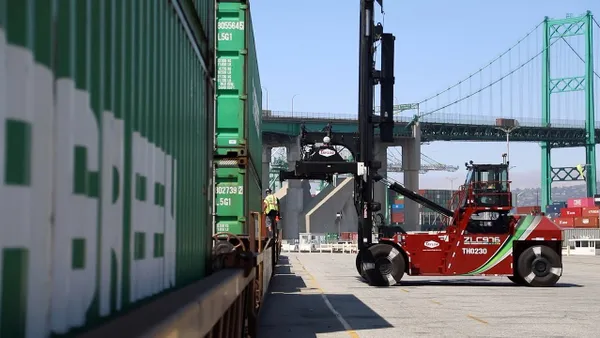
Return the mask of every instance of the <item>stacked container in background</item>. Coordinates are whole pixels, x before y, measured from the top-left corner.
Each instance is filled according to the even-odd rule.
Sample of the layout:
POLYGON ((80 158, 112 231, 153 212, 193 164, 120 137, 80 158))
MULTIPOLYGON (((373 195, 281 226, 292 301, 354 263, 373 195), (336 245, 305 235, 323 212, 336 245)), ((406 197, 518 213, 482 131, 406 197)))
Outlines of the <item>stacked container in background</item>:
POLYGON ((339 241, 350 242, 354 242, 355 244, 358 240, 358 233, 356 232, 341 232, 339 237, 339 241))
POLYGON ((555 218, 560 217, 560 210, 567 207, 567 202, 556 202, 552 204, 547 206, 545 211, 546 215, 547 216, 554 219, 555 218))
POLYGON ((514 213, 520 215, 524 215, 539 214, 541 211, 541 207, 539 206, 519 206, 514 209, 514 213))
POLYGON ((559 212, 558 217, 554 219, 554 222, 562 228, 599 228, 600 208, 595 206, 593 198, 578 198, 574 199, 569 199, 566 204, 566 207, 562 207, 559 212))
POLYGON ((404 205, 404 196, 395 196, 395 197, 391 206, 390 219, 391 223, 403 224, 405 222, 404 205))

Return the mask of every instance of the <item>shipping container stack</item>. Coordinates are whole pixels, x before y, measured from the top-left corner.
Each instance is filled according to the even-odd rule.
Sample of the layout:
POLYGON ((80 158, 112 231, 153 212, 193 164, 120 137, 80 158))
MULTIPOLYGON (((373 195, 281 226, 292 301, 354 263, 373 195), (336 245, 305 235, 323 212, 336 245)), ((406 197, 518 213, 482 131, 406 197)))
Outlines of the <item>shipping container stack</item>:
POLYGON ((560 210, 567 207, 567 202, 556 202, 546 207, 546 216, 554 220, 555 219, 560 217, 560 210))
POLYGON ((562 228, 599 228, 600 209, 594 205, 594 197, 588 198, 580 198, 568 199, 566 207, 560 208, 558 217, 554 218, 554 222, 562 228))
POLYGON ((395 196, 392 205, 391 203, 390 222, 393 224, 404 224, 405 220, 404 207, 404 196, 395 196))
POLYGON ((339 237, 339 241, 357 243, 358 241, 358 233, 356 232, 342 232, 339 237))
MULTIPOLYGON (((437 212, 420 205, 419 210, 420 229, 424 231, 436 231, 442 229, 443 225, 443 217, 437 212)), ((448 207, 450 203, 454 191, 450 190, 432 189, 423 189, 418 191, 420 195, 428 199, 441 206, 448 207)))
POLYGON ((541 206, 519 206, 513 209, 513 213, 519 215, 527 215, 540 214, 541 210, 541 206))

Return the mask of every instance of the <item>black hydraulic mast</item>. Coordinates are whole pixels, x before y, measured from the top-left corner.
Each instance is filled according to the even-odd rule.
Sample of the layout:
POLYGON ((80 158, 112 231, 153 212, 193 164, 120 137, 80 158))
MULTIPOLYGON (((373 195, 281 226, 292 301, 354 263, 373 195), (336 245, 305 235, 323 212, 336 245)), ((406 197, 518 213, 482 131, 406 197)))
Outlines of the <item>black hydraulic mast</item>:
POLYGON ((372 123, 374 82, 374 55, 373 51, 374 41, 374 0, 361 0, 360 2, 359 77, 359 95, 358 114, 360 150, 358 156, 358 162, 363 162, 367 169, 365 180, 356 176, 355 183, 355 202, 359 216, 359 222, 358 233, 359 241, 358 246, 359 250, 369 246, 372 242, 372 215, 371 206, 373 199, 373 180, 371 179, 373 172, 372 168, 374 143, 374 131, 372 123))

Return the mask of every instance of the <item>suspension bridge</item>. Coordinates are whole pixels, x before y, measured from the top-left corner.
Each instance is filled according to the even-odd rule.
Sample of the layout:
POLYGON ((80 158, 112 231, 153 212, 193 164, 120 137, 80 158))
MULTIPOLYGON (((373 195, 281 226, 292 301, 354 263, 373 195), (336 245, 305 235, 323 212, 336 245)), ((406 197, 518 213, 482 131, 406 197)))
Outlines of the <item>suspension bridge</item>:
MULTIPOLYGON (((595 115, 599 75, 595 70, 599 61, 599 50, 600 25, 590 11, 580 15, 571 15, 558 19, 545 18, 514 44, 496 57, 457 82, 430 96, 410 104, 395 105, 396 135, 406 136, 412 123, 419 122, 422 142, 443 141, 505 141, 507 136, 501 125, 501 119, 518 121, 518 127, 510 130, 510 142, 540 142, 542 156, 541 171, 541 203, 543 207, 551 203, 551 185, 555 181, 585 180, 589 197, 596 192, 596 167, 595 144, 600 143, 600 124, 595 115), (586 150, 585 172, 583 176, 578 173, 575 167, 552 167, 551 149, 583 146, 586 150)), ((319 130, 330 122, 337 132, 353 133, 357 131, 356 113, 283 112, 267 110, 263 112, 263 133, 297 135, 303 122, 308 130, 319 130)))

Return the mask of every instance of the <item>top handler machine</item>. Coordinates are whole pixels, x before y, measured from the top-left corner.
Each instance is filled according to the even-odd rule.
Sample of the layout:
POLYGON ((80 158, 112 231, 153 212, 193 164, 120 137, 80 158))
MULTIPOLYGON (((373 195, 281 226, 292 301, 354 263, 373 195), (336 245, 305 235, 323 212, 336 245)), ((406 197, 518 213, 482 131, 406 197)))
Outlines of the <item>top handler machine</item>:
POLYGON ((375 2, 382 6, 382 0, 360 0, 360 33, 358 134, 350 140, 334 133, 330 125, 321 132, 309 132, 303 127, 300 137, 301 159, 291 171, 280 171, 280 179, 317 179, 331 181, 335 174, 353 174, 355 183, 354 200, 359 219, 358 229, 359 249, 356 259, 356 267, 359 273, 371 286, 386 286, 398 283, 404 275, 442 276, 481 275, 507 276, 514 283, 531 286, 551 286, 556 284, 562 274, 562 232, 558 226, 543 215, 511 215, 512 198, 506 158, 499 164, 483 164, 465 163, 467 175, 464 183, 455 195, 449 208, 437 204, 397 183, 389 181, 377 173, 382 164, 374 159, 375 128, 379 128, 380 142, 389 143, 394 141, 393 101, 394 95, 394 35, 383 32, 383 25, 373 23, 375 2), (445 216, 447 225, 443 231, 417 232, 406 233, 401 227, 379 226, 377 243, 373 243, 373 214, 381 210, 381 203, 373 200, 373 186, 377 183, 386 185, 390 189, 445 216), (374 88, 380 84, 380 116, 373 114, 374 88), (376 41, 381 41, 381 70, 375 69, 374 53, 376 41), (336 147, 342 146, 351 151, 356 162, 344 161, 336 147))

